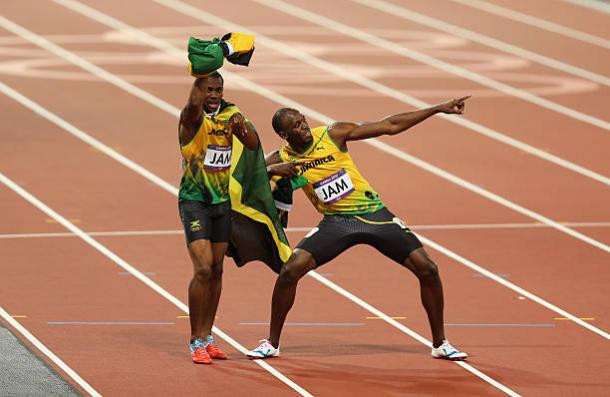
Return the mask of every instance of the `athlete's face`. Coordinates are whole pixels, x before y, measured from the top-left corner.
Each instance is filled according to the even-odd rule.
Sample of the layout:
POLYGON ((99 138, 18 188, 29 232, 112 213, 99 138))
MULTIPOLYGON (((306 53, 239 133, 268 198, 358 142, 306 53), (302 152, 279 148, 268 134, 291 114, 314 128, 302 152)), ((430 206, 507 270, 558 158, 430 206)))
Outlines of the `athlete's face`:
POLYGON ((205 96, 204 105, 206 112, 214 113, 220 106, 221 100, 223 96, 223 83, 222 79, 218 78, 208 78, 204 80, 202 86, 202 90, 205 96))
POLYGON ((303 143, 309 143, 312 138, 311 132, 305 116, 298 112, 293 112, 287 119, 287 124, 285 130, 288 139, 303 143))

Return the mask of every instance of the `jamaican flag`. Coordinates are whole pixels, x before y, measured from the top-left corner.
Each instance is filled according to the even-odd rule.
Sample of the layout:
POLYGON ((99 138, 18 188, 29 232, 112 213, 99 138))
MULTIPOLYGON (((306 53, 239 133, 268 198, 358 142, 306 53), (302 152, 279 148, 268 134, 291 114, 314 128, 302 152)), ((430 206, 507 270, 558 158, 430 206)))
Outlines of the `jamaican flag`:
POLYGON ((254 51, 254 35, 235 32, 225 34, 222 38, 215 38, 211 40, 203 40, 192 37, 190 37, 188 44, 189 73, 195 77, 202 77, 209 74, 222 67, 225 58, 231 63, 244 66, 248 66, 254 51))
POLYGON ((292 252, 278 216, 268 177, 262 148, 259 144, 256 150, 249 150, 237 139, 233 139, 232 152, 231 176, 229 186, 232 211, 231 239, 228 255, 232 257, 239 267, 250 261, 258 260, 264 262, 278 274, 282 264, 287 261, 292 252))

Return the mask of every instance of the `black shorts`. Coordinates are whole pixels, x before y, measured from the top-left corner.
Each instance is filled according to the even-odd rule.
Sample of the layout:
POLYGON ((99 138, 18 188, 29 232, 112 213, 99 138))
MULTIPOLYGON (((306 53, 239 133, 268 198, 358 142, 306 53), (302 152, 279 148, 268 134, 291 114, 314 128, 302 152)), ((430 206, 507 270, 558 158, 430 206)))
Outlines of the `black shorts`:
POLYGON ((229 242, 231 222, 231 207, 229 202, 211 205, 207 205, 202 202, 179 199, 178 204, 180 216, 184 228, 187 245, 196 240, 209 240, 214 243, 225 242, 229 242))
POLYGON ((305 250, 312 254, 318 267, 325 264, 352 246, 359 244, 366 244, 372 246, 386 256, 402 265, 412 251, 422 247, 421 242, 404 223, 387 209, 384 208, 376 212, 368 214, 355 216, 333 215, 326 215, 316 228, 312 229, 296 247, 305 250))

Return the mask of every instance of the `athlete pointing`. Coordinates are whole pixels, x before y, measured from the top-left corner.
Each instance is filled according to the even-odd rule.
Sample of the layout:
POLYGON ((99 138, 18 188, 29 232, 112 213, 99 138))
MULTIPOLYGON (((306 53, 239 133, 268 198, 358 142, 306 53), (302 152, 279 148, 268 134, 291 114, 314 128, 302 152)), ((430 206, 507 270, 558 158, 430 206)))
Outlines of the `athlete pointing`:
POLYGON ((307 272, 328 262, 352 246, 359 244, 369 244, 386 256, 411 270, 420 281, 421 299, 429 320, 433 341, 432 357, 454 360, 466 360, 467 354, 456 349, 445 338, 443 318, 443 289, 437 266, 431 259, 418 239, 403 222, 387 209, 377 193, 358 171, 348 151, 347 142, 401 133, 438 113, 453 114, 463 114, 466 97, 445 102, 429 108, 391 116, 376 122, 361 124, 342 122, 310 129, 304 116, 295 109, 284 108, 277 111, 272 120, 273 127, 277 134, 288 142, 285 146, 267 157, 270 174, 285 176, 299 176, 306 179, 307 183, 303 188, 306 195, 316 209, 324 215, 322 221, 299 243, 292 256, 284 265, 275 284, 272 301, 272 311, 269 338, 261 341, 261 345, 247 353, 250 358, 278 357, 281 331, 286 317, 294 302, 298 282, 307 272))

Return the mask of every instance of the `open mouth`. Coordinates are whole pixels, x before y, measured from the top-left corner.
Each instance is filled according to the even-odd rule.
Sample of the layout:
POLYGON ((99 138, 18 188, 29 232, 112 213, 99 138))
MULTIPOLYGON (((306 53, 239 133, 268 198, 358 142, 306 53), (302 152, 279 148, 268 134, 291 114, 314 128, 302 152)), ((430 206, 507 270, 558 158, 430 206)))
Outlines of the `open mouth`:
POLYGON ((215 102, 208 102, 206 105, 207 108, 212 111, 216 111, 219 107, 220 106, 220 102, 219 102, 213 101, 215 102))

